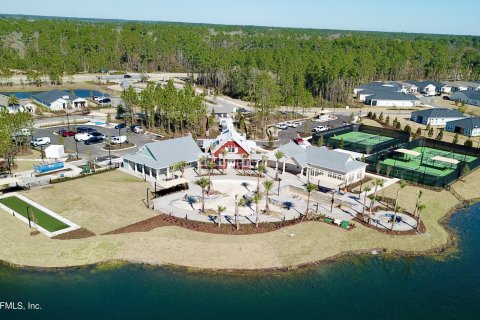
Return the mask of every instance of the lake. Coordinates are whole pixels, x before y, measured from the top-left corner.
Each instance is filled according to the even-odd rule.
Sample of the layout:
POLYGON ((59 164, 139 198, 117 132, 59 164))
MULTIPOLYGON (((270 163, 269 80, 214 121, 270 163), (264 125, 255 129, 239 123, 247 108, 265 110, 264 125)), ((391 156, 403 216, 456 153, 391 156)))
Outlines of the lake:
MULTIPOLYGON (((88 98, 92 97, 92 92, 94 96, 102 96, 109 97, 110 95, 96 90, 80 89, 75 89, 74 92, 78 97, 84 98, 88 98)), ((45 91, 33 91, 31 92, 0 92, 0 94, 4 95, 9 96, 13 94, 19 99, 30 99, 33 94, 36 94, 45 91)), ((63 90, 68 93, 70 92, 69 88, 68 90, 63 90)))
POLYGON ((39 311, 10 311, 0 310, 0 319, 92 319, 96 318, 115 319, 350 319, 477 319, 480 311, 480 261, 478 251, 480 244, 480 203, 459 211, 451 218, 450 224, 458 233, 460 240, 459 251, 447 257, 394 257, 364 256, 348 258, 299 271, 272 274, 242 275, 206 273, 196 273, 130 264, 115 268, 91 267, 74 270, 50 271, 36 271, 18 270, 4 266, 0 267, 0 301, 17 301, 39 303, 43 309, 39 311))

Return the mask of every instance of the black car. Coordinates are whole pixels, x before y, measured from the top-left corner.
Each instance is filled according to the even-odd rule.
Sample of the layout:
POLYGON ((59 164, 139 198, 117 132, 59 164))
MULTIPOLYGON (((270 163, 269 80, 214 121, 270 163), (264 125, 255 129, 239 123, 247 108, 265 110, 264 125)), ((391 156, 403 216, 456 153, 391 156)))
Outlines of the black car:
POLYGON ((103 134, 97 131, 90 133, 92 137, 101 137, 102 139, 106 139, 106 136, 103 134))
POLYGON ((125 73, 124 78, 132 78, 132 76, 128 74, 126 74, 125 73))
POLYGON ((113 128, 118 129, 123 129, 127 127, 126 123, 121 123, 117 125, 113 128))
POLYGON ((443 96, 443 100, 450 100, 450 97, 448 96, 443 96))
POLYGON ((77 127, 76 130, 77 133, 92 133, 97 131, 96 129, 87 127, 77 127))
POLYGON ((90 138, 84 142, 86 146, 87 145, 88 145, 100 143, 104 142, 104 138, 100 136, 94 136, 90 138))

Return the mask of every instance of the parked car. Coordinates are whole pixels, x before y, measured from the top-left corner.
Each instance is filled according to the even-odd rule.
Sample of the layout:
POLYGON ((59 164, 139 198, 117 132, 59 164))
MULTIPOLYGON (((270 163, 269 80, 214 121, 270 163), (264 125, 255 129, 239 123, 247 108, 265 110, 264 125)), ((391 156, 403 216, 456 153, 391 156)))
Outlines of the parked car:
POLYGON ((126 74, 125 73, 124 78, 132 78, 132 76, 128 74, 126 74))
POLYGON ((81 133, 79 133, 75 134, 74 138, 77 142, 84 141, 85 141, 91 138, 92 137, 91 133, 83 132, 81 133))
POLYGON ((118 129, 123 129, 127 127, 126 123, 121 123, 119 124, 118 124, 113 128, 118 129))
POLYGON ((127 136, 123 135, 119 136, 111 136, 110 139, 110 143, 113 144, 128 143, 127 138, 127 136))
POLYGON ((103 134, 99 132, 93 132, 89 134, 93 137, 101 137, 102 139, 106 139, 106 135, 103 134))
POLYGON ((76 130, 77 133, 90 133, 98 131, 94 128, 86 127, 77 127, 76 130))
POLYGON ((30 145, 33 146, 37 146, 48 145, 52 142, 51 141, 49 137, 41 137, 30 141, 30 145))
POLYGON ((296 122, 295 122, 293 123, 292 123, 291 127, 295 128, 299 127, 300 123, 296 122))
POLYGON ((104 142, 104 138, 100 136, 93 136, 83 142, 85 143, 83 144, 88 145, 95 144, 104 142))
POLYGON ((111 99, 109 98, 103 98, 97 101, 99 102, 99 103, 103 105, 110 105, 111 103, 111 99))
POLYGON ((284 130, 288 128, 288 126, 287 125, 282 123, 283 124, 278 124, 277 127, 279 129, 284 130))
POLYGON ((313 127, 312 132, 320 132, 327 131, 328 129, 328 127, 324 126, 318 126, 314 128, 313 127))
POLYGON ((91 113, 89 109, 83 109, 81 113, 83 114, 81 115, 87 115, 91 113))
POLYGON ((448 96, 443 96, 443 100, 450 100, 450 97, 448 96))
POLYGON ((133 125, 129 127, 129 130, 133 132, 139 134, 137 133, 142 133, 144 132, 143 128, 139 125, 133 125))
POLYGON ((67 129, 62 129, 57 132, 60 135, 64 137, 75 136, 76 132, 77 133, 76 131, 72 131, 67 129))

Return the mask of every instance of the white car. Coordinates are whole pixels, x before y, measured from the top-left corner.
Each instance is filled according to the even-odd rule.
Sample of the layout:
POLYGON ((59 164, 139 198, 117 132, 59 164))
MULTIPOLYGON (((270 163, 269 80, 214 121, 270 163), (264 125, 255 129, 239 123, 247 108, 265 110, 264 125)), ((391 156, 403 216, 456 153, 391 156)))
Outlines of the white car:
POLYGON ((287 121, 286 123, 285 121, 285 125, 289 127, 293 127, 294 125, 295 124, 291 121, 287 121))
POLYGON ((288 128, 289 127, 285 124, 278 124, 277 127, 279 129, 284 130, 288 128))
POLYGON ((75 134, 74 138, 77 142, 84 141, 85 141, 91 138, 92 136, 92 134, 88 133, 79 133, 75 134))
POLYGON ((312 132, 323 132, 328 130, 328 127, 324 126, 319 126, 315 127, 313 130, 312 128, 312 132))
POLYGON ((116 144, 127 143, 127 136, 123 135, 119 136, 111 136, 109 140, 111 144, 116 144))
POLYGON ((281 129, 284 127, 284 123, 277 123, 275 126, 276 128, 281 129))
POLYGON ((37 146, 48 145, 52 142, 51 141, 49 137, 41 137, 30 141, 30 145, 33 146, 37 146))
POLYGON ((291 127, 296 128, 300 126, 300 123, 296 122, 294 123, 292 123, 291 127))

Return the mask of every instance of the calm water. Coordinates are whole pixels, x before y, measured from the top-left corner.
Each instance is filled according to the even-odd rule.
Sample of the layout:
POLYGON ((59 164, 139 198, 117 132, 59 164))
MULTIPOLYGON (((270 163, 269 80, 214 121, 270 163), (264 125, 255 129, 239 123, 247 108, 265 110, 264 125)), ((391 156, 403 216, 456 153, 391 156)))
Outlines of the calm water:
MULTIPOLYGON (((87 98, 92 97, 92 92, 94 96, 103 96, 107 97, 111 95, 95 90, 81 89, 75 89, 74 92, 76 96, 83 98, 87 98)), ((32 92, 0 92, 0 94, 4 95, 9 96, 13 94, 19 99, 30 99, 32 95, 38 93, 43 92, 44 91, 36 91, 32 92)), ((69 94, 70 90, 64 90, 69 94)))
POLYGON ((480 203, 468 209, 460 211, 452 217, 451 226, 457 230, 460 237, 460 252, 445 259, 433 258, 401 258, 359 257, 328 264, 306 271, 276 275, 239 276, 227 275, 197 274, 132 265, 106 270, 92 268, 57 272, 39 272, 16 270, 5 267, 0 268, 0 301, 29 301, 42 304, 42 311, 10 311, 0 310, 0 319, 92 319, 96 318, 117 319, 351 319, 478 319, 480 310, 480 263, 478 251, 480 244, 480 203))

